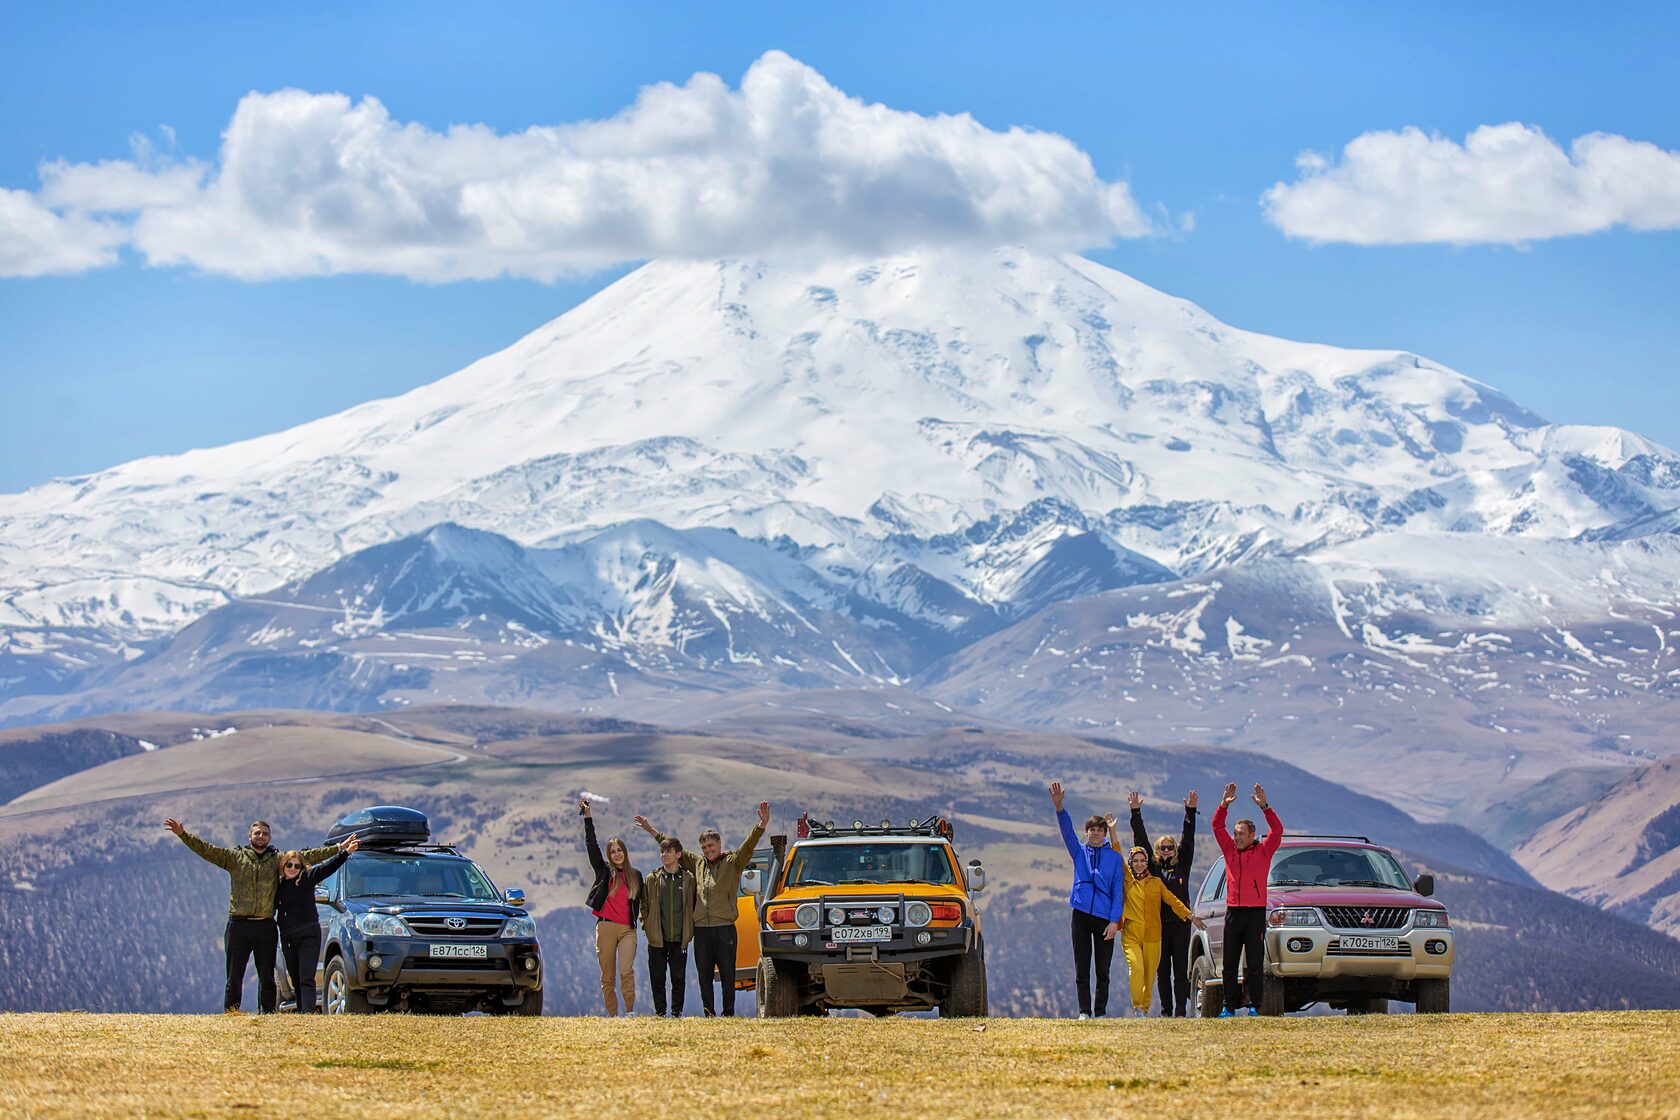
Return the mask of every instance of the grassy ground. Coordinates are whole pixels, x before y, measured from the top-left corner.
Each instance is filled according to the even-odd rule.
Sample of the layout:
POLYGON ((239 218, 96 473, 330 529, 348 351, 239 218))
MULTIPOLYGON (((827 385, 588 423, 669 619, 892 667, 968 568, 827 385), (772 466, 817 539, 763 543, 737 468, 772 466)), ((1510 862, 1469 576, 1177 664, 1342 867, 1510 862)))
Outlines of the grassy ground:
POLYGON ((1139 1115, 1185 1117, 1229 1113, 1300 1120, 1316 1117, 1675 1117, 1680 1106, 1680 1064, 1674 1058, 1680 1011, 1212 1021, 842 1020, 759 1021, 435 1018, 388 1016, 351 1019, 43 1014, 0 1015, 0 1116, 50 1117, 315 1115, 667 1117, 760 1116, 935 1117, 1139 1115))

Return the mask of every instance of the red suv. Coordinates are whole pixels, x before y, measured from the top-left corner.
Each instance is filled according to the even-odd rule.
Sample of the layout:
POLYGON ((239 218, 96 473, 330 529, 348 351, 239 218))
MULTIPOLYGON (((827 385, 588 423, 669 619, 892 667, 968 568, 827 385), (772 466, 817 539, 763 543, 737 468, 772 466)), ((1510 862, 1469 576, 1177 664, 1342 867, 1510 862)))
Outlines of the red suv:
MULTIPOLYGON (((1418 1013, 1448 1012, 1455 942, 1446 907, 1431 900, 1434 877, 1424 874, 1409 882, 1394 854, 1365 837, 1286 835, 1273 858, 1267 893, 1268 927, 1265 938, 1266 980, 1260 1015, 1280 1015, 1322 1003, 1351 1014, 1386 1013, 1390 999, 1414 1004, 1418 1013)), ((1220 857, 1206 875, 1192 909, 1207 925, 1194 933, 1191 948, 1192 1015, 1217 1016, 1221 1006, 1222 938, 1225 914, 1225 860, 1220 857)))

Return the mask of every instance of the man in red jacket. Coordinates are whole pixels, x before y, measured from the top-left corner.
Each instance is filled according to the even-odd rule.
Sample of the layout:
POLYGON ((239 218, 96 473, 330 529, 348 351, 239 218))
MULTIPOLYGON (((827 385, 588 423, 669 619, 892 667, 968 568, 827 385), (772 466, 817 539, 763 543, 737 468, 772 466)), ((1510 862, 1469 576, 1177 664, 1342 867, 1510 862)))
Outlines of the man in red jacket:
POLYGON ((1239 963, 1246 956, 1245 985, 1250 1016, 1259 1013, 1265 981, 1264 939, 1267 910, 1267 886, 1272 859, 1283 838, 1283 826, 1267 800, 1262 784, 1254 785, 1253 801, 1262 810, 1269 832, 1257 842, 1254 821, 1239 820, 1231 833, 1226 830, 1227 809, 1237 796, 1236 783, 1228 783, 1212 821, 1213 834, 1226 860, 1226 908, 1223 942, 1222 990, 1224 1006, 1220 1017, 1231 1017, 1240 1005, 1242 992, 1238 985, 1239 963))

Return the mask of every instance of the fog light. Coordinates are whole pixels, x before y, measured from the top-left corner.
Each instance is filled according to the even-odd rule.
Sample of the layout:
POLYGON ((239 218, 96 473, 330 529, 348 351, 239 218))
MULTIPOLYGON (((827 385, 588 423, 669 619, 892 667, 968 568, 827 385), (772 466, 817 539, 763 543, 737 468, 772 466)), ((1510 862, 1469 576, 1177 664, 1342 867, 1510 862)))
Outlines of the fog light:
POLYGON ((793 936, 793 944, 797 947, 803 948, 809 944, 809 936, 804 933, 800 933, 793 936))
POLYGON ((1447 949, 1446 942, 1436 939, 1431 939, 1425 944, 1426 952, 1432 955, 1444 955, 1447 949))
POLYGON ((379 955, 371 955, 368 960, 369 967, 376 970, 383 966, 383 958, 379 955))
POLYGON ((536 970, 538 962, 536 958, 526 958, 524 964, 525 971, 533 972, 536 970))
POLYGON ((917 933, 916 940, 919 945, 926 945, 930 944, 932 940, 932 936, 931 932, 925 931, 917 933))
POLYGON ((1308 952, 1312 947, 1312 943, 1309 938, 1290 938, 1287 943, 1287 948, 1290 952, 1301 953, 1308 952))

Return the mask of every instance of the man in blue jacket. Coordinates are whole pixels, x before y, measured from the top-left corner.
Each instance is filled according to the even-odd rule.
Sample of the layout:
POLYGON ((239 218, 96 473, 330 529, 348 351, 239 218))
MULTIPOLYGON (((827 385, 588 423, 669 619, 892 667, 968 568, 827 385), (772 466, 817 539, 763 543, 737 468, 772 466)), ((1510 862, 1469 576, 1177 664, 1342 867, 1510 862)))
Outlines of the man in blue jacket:
POLYGON ((1065 790, 1060 782, 1054 782, 1048 787, 1061 833, 1073 865, 1073 883, 1069 899, 1080 1019, 1103 1016, 1107 1009, 1110 967, 1116 935, 1120 928, 1124 903, 1123 856, 1108 845, 1108 825, 1102 816, 1093 815, 1084 823, 1084 843, 1076 836, 1071 819, 1063 806, 1065 790), (1089 973, 1094 959, 1097 986, 1093 1003, 1089 973))

